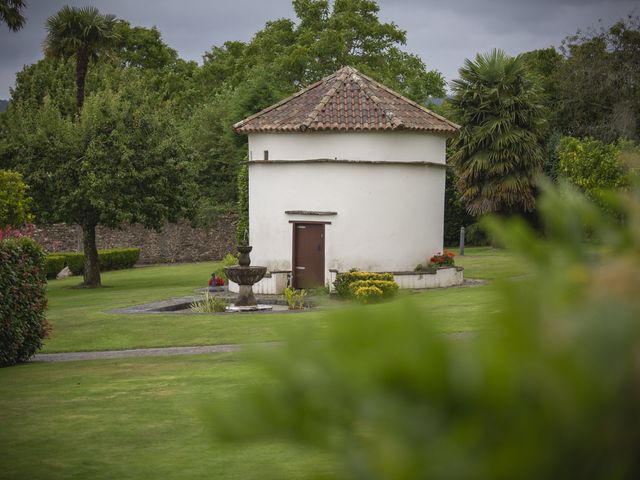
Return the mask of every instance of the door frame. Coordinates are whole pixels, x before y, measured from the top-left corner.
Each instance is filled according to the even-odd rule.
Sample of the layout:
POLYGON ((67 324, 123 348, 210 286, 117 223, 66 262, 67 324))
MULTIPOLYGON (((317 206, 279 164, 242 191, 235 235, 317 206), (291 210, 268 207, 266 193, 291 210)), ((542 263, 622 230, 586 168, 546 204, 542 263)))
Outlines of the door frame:
MULTIPOLYGON (((292 287, 297 289, 296 282, 297 284, 296 265, 296 255, 297 251, 296 247, 297 233, 297 226, 300 225, 310 224, 315 225, 329 225, 332 223, 328 221, 316 221, 294 220, 289 220, 289 223, 292 224, 292 287)), ((323 285, 325 284, 326 278, 326 228, 323 228, 322 245, 322 267, 323 285)))

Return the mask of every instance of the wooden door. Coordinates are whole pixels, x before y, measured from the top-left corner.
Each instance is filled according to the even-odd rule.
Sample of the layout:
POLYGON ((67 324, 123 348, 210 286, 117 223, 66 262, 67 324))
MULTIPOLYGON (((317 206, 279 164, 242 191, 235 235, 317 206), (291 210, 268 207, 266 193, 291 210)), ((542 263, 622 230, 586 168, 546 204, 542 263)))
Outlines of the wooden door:
POLYGON ((302 223, 293 223, 293 284, 294 288, 312 288, 324 286, 324 275, 325 265, 324 224, 302 223))

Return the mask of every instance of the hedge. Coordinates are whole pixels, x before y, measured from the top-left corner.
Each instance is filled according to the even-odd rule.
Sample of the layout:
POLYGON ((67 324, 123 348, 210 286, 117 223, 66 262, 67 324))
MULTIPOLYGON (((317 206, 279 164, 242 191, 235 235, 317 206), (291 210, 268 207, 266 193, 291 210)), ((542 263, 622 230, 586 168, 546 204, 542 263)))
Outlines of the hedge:
POLYGON ((43 339, 47 336, 50 329, 45 317, 46 300, 45 291, 46 282, 45 255, 41 247, 32 239, 25 237, 0 241, 0 366, 7 366, 26 361, 41 348, 43 339))
POLYGON ((339 296, 343 298, 351 298, 351 293, 349 287, 351 283, 358 281, 371 280, 376 280, 394 282, 393 274, 389 273, 382 273, 366 272, 355 271, 351 272, 338 273, 334 282, 334 285, 339 296))
POLYGON ((50 254, 46 256, 45 263, 45 271, 47 279, 52 279, 56 278, 57 274, 65 267, 65 256, 57 254, 50 254))
MULTIPOLYGON (((131 268, 136 264, 139 258, 140 252, 140 248, 121 248, 123 249, 98 250, 100 271, 106 271, 131 268)), ((47 255, 47 263, 50 258, 53 258, 51 268, 58 268, 57 258, 62 257, 64 260, 62 267, 54 273, 47 267, 47 276, 54 279, 56 275, 66 265, 74 275, 82 275, 84 271, 84 264, 85 258, 83 253, 66 252, 47 255)))

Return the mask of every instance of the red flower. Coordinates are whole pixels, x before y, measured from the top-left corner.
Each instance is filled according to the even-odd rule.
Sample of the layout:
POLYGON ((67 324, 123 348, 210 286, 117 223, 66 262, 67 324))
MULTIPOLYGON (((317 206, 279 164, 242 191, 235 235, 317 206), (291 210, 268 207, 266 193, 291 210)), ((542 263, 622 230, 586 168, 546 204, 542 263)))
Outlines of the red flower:
POLYGON ((210 277, 208 284, 210 286, 214 285, 213 284, 213 277, 210 277))
POLYGON ((433 262, 431 263, 435 262, 435 257, 431 257, 430 262, 433 262))

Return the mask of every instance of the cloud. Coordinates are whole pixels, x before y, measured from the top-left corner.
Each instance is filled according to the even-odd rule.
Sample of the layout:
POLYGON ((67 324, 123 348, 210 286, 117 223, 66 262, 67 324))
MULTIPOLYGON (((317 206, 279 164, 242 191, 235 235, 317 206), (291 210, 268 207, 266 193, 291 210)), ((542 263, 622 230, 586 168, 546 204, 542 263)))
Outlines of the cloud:
MULTIPOLYGON (((633 12, 640 14, 634 0, 379 0, 381 18, 388 22, 392 21, 407 32, 407 50, 422 57, 427 65, 442 72, 448 80, 454 79, 465 58, 472 57, 477 53, 499 47, 511 54, 559 44, 564 37, 575 32, 579 28, 594 26, 601 17, 606 25, 633 12)), ((64 5, 96 5, 103 13, 112 13, 134 25, 157 26, 166 42, 178 51, 182 58, 200 61, 205 51, 228 40, 247 40, 269 20, 283 17, 294 18, 291 0, 185 0, 178 2, 171 0, 30 0, 26 8, 27 26, 17 33, 9 32, 5 25, 0 27, 0 98, 8 98, 17 71, 42 57, 41 43, 45 35, 43 26, 46 19, 64 5)))

